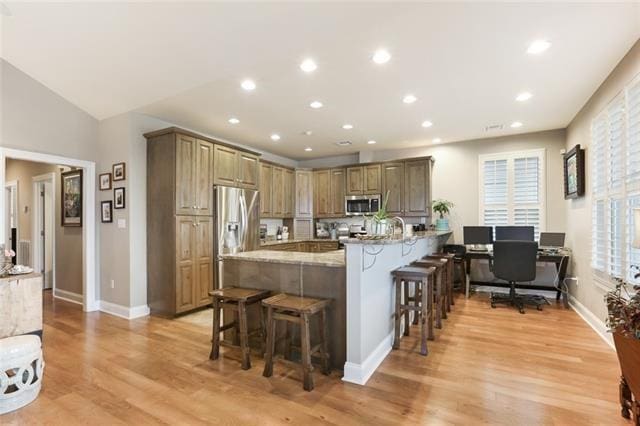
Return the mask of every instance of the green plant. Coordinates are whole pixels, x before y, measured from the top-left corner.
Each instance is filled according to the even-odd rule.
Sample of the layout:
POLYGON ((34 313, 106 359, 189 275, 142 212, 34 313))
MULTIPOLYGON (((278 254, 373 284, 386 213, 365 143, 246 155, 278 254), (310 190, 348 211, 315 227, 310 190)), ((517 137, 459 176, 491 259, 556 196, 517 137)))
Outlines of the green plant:
POLYGON ((438 199, 434 201, 433 200, 432 208, 434 212, 439 214, 440 218, 440 219, 444 219, 445 215, 450 213, 450 211, 454 206, 454 204, 450 201, 442 199, 438 199))
POLYGON ((383 202, 378 211, 373 215, 373 219, 377 222, 381 222, 381 221, 389 218, 389 215, 387 211, 388 198, 389 198, 390 191, 387 191, 384 198, 383 202))
POLYGON ((608 313, 606 324, 610 332, 617 332, 629 337, 634 337, 640 340, 640 286, 632 286, 635 294, 631 294, 627 291, 628 285, 624 280, 616 277, 616 285, 615 289, 610 291, 605 294, 605 300, 607 305, 608 313))

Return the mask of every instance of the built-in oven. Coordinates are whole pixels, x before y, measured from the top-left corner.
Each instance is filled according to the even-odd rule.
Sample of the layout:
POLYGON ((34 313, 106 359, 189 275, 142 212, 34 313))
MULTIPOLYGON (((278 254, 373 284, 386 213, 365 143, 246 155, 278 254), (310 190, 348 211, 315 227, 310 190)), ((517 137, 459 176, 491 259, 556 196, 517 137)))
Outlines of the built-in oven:
POLYGON ((361 195, 345 196, 345 212, 347 216, 356 216, 376 213, 379 210, 381 197, 379 193, 374 195, 361 195))

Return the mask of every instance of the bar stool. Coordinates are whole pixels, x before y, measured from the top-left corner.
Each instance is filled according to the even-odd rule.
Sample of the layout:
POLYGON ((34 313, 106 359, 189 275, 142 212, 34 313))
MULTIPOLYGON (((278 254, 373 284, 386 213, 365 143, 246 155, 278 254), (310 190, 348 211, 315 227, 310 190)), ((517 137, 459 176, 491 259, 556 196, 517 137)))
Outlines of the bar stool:
POLYGON ((301 353, 304 391, 313 391, 314 385, 312 374, 313 368, 311 361, 312 355, 321 357, 323 375, 330 375, 330 356, 328 350, 328 326, 327 309, 332 300, 297 296, 286 294, 278 294, 263 300, 261 304, 267 308, 267 339, 263 377, 271 377, 273 373, 273 361, 275 349, 276 331, 276 325, 279 320, 301 325, 301 353), (315 314, 320 314, 320 335, 321 342, 312 348, 309 324, 310 317, 315 314))
POLYGON ((427 268, 431 267, 435 268, 434 277, 433 295, 435 306, 435 328, 442 329, 442 319, 447 319, 445 282, 446 272, 446 261, 442 259, 423 259, 412 262, 412 266, 427 268))
POLYGON ((216 360, 219 356, 219 348, 221 344, 227 344, 220 341, 220 333, 225 331, 231 328, 235 329, 234 346, 240 346, 242 355, 242 369, 246 370, 251 368, 250 356, 249 337, 251 335, 257 334, 261 336, 261 343, 264 338, 264 321, 261 307, 259 302, 271 295, 268 290, 253 289, 229 287, 212 291, 208 294, 213 297, 213 328, 212 347, 209 359, 216 360), (249 332, 248 328, 247 313, 247 306, 254 305, 258 307, 260 314, 260 320, 261 324, 260 328, 249 332), (221 309, 224 308, 230 309, 234 315, 234 321, 221 326, 221 309))
POLYGON ((420 353, 425 356, 428 354, 427 343, 427 339, 433 340, 434 336, 433 327, 433 280, 435 269, 434 267, 427 268, 412 266, 405 266, 392 271, 395 284, 395 320, 393 349, 398 349, 400 342, 400 331, 401 319, 404 315, 405 320, 404 329, 404 335, 409 336, 410 318, 410 312, 414 310, 416 320, 419 316, 421 327, 421 348, 420 353), (409 297, 409 283, 415 283, 415 290, 413 298, 409 297), (409 304, 411 300, 415 301, 413 305, 409 304), (404 293, 404 304, 403 301, 403 291, 404 293))
POLYGON ((451 306, 456 304, 455 303, 453 295, 454 273, 454 269, 455 255, 448 253, 438 253, 426 256, 427 259, 443 259, 447 260, 445 277, 446 277, 444 286, 446 294, 447 304, 447 312, 451 312, 451 306))
POLYGON ((460 288, 464 293, 465 289, 467 276, 466 271, 466 247, 463 245, 458 245, 453 244, 449 245, 446 245, 442 248, 445 253, 454 254, 454 291, 455 289, 455 270, 457 269, 459 273, 460 281, 460 288))

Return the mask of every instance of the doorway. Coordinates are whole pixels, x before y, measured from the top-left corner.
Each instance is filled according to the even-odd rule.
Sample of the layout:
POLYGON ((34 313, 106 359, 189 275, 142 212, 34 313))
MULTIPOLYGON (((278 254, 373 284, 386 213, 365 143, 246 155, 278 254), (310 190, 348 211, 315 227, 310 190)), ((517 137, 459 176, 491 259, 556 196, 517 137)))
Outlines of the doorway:
MULTIPOLYGON (((18 220, 18 181, 11 181, 5 183, 5 204, 7 212, 5 218, 5 234, 8 240, 6 248, 13 250, 14 253, 17 253, 19 229, 18 220)), ((17 258, 15 255, 12 259, 13 265, 17 264, 17 258)))
POLYGON ((33 177, 33 202, 34 210, 33 214, 34 270, 40 272, 43 277, 43 289, 55 289, 55 197, 56 193, 55 188, 55 173, 49 173, 42 175, 33 177))

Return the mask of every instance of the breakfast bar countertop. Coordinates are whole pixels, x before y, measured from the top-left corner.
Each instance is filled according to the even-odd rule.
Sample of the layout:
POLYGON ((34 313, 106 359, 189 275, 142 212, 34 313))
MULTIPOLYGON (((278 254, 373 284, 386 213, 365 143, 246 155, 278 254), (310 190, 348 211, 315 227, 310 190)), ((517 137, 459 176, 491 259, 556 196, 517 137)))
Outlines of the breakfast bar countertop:
POLYGON ((345 254, 344 250, 336 250, 320 253, 298 252, 293 252, 261 249, 253 251, 243 252, 235 254, 227 254, 222 256, 223 259, 230 259, 271 263, 280 263, 302 265, 337 267, 345 267, 345 254))
POLYGON ((423 232, 418 232, 411 236, 403 237, 400 235, 396 235, 379 239, 368 239, 350 238, 343 241, 344 244, 352 244, 375 245, 384 245, 406 243, 410 243, 411 244, 420 239, 447 237, 453 232, 449 231, 425 231, 423 232))
POLYGON ((264 240, 260 242, 260 246, 263 247, 293 243, 316 242, 338 243, 338 240, 334 240, 327 238, 307 238, 305 239, 298 239, 276 240, 264 240))

